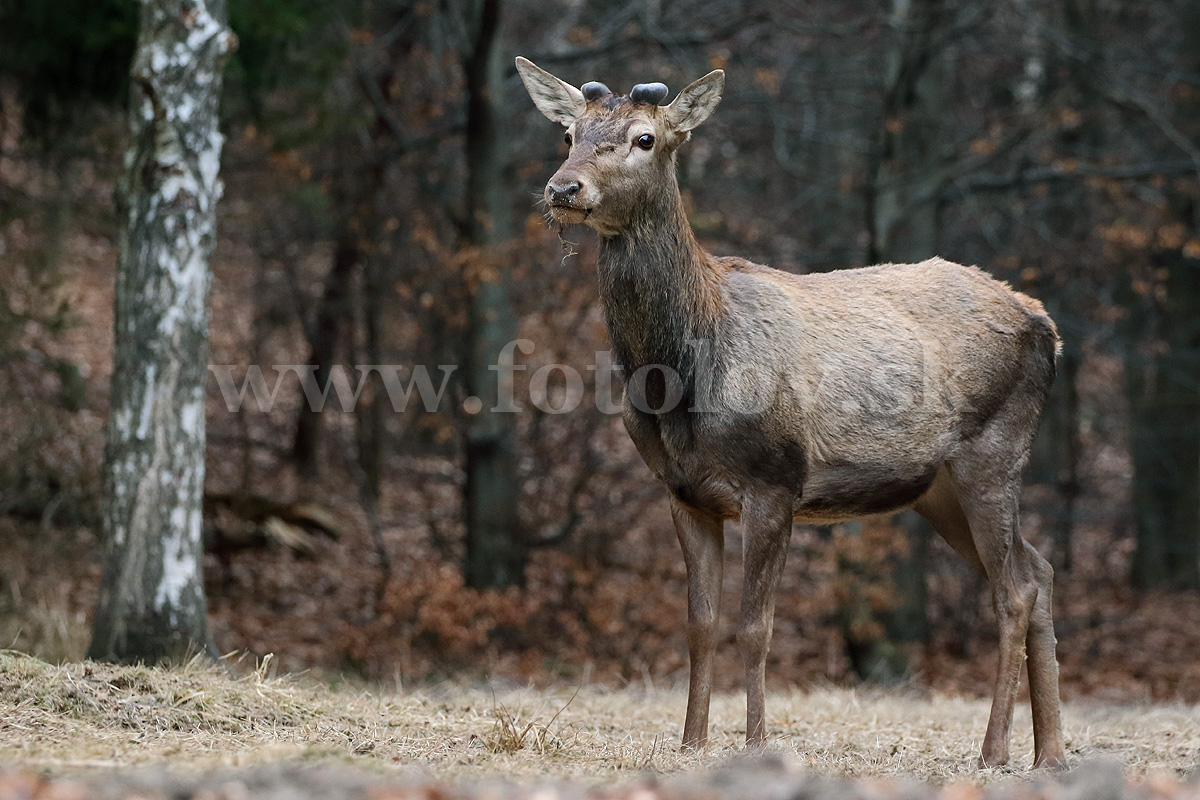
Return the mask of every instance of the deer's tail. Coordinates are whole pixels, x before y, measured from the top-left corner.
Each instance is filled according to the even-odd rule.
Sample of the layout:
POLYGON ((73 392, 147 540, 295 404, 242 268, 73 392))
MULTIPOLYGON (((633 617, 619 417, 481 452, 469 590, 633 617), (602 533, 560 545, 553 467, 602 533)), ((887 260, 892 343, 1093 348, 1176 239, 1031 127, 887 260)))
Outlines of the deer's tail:
POLYGON ((1020 292, 1013 293, 1028 315, 1038 331, 1052 347, 1054 362, 1061 354, 1063 344, 1056 325, 1045 310, 1041 302, 1020 292))

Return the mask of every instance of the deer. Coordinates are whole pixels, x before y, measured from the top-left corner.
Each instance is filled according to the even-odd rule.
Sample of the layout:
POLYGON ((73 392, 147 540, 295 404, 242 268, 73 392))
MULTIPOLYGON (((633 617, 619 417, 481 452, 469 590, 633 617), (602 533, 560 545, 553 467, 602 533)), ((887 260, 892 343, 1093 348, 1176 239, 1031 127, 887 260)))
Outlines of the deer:
POLYGON ((666 489, 686 568, 689 680, 682 747, 706 748, 722 588, 725 521, 741 521, 744 574, 736 642, 745 670, 747 748, 766 744, 765 677, 776 595, 794 524, 829 524, 911 508, 923 516, 956 553, 987 579, 999 628, 999 655, 991 707, 978 761, 980 768, 1005 766, 1022 663, 1027 665, 1037 767, 1064 767, 1050 565, 1020 534, 1018 504, 1023 470, 1062 346, 1056 327, 1039 302, 978 269, 939 259, 797 275, 702 249, 688 221, 676 174, 677 151, 716 109, 724 90, 724 71, 715 70, 685 87, 669 104, 663 83, 638 84, 624 96, 595 81, 575 87, 519 56, 515 67, 537 110, 566 128, 567 157, 543 189, 549 216, 559 226, 583 224, 599 234, 598 290, 614 358, 625 374, 622 420, 642 459, 666 489))

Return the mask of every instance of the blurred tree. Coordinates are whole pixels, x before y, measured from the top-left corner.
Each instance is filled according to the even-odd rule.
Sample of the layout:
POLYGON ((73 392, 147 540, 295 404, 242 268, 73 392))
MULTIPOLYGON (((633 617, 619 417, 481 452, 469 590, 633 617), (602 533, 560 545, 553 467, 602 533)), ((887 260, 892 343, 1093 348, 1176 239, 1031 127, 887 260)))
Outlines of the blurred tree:
POLYGON ((42 2, 26 2, 22 0, 0 0, 0 74, 15 76, 23 104, 24 125, 28 133, 49 140, 59 137, 69 129, 81 110, 93 103, 115 103, 125 96, 128 85, 129 66, 137 34, 137 5, 126 0, 46 0, 42 2))
MULTIPOLYGON (((1133 468, 1133 501, 1137 543, 1132 562, 1132 583, 1137 588, 1200 589, 1200 372, 1197 355, 1200 351, 1200 271, 1195 253, 1186 254, 1180 244, 1200 238, 1200 205, 1190 188, 1165 192, 1160 230, 1149 258, 1149 275, 1133 275, 1126 374, 1133 468)), ((1200 94, 1194 88, 1173 92, 1176 101, 1171 125, 1192 145, 1190 154, 1200 175, 1200 94)), ((1183 51, 1180 65, 1184 74, 1200 75, 1200 6, 1186 2, 1178 10, 1178 28, 1193 46, 1183 51)), ((1150 109, 1164 100, 1151 98, 1138 104, 1150 109)))
MULTIPOLYGON (((230 300, 223 351, 241 362, 309 360, 323 385, 337 364, 455 364, 453 409, 392 414, 377 379, 370 380, 350 418, 304 411, 289 380, 276 414, 215 417, 212 430, 244 447, 242 485, 339 499, 358 487, 381 562, 393 559, 397 578, 436 555, 443 572, 481 587, 521 581, 527 546, 562 548, 530 558, 528 601, 547 615, 582 619, 589 606, 545 579, 547 563, 568 586, 582 563, 616 581, 678 555, 648 535, 638 513, 655 493, 618 420, 598 412, 491 414, 497 375, 488 369, 516 328, 538 342, 528 371, 515 377, 520 398, 537 364, 581 364, 605 341, 595 302, 591 235, 580 234, 581 256, 563 264, 553 237, 521 216, 559 160, 558 142, 515 87, 508 57, 516 53, 619 88, 658 78, 677 88, 713 66, 729 71, 721 111, 681 154, 680 177, 696 231, 714 252, 736 252, 784 269, 817 270, 941 255, 987 269, 1046 302, 1067 343, 1030 471, 1027 533, 1065 565, 1075 539, 1080 581, 1110 579, 1112 560, 1134 551, 1132 578, 1141 587, 1193 586, 1197 527, 1196 338, 1198 82, 1196 0, 1020 0, 997 4, 944 0, 875 3, 672 3, 505 0, 454 3, 293 0, 229 0, 230 24, 242 43, 224 78, 223 118, 230 131, 227 275, 255 274, 253 300, 230 300), (321 480, 292 481, 292 467, 326 469, 321 480), (481 414, 461 412, 467 394, 480 398, 481 414), (237 338, 249 310, 253 333, 237 338)), ((124 91, 139 5, 125 0, 0 0, 0 382, 0 414, 40 436, 0 435, 0 512, 23 521, 74 520, 61 495, 96 496, 44 443, 75 444, 60 415, 36 424, 13 408, 47 408, 60 389, 63 410, 98 405, 81 369, 95 358, 70 344, 76 273, 111 225, 104 154, 116 141, 107 114, 124 91), (58 153, 44 145, 65 130, 58 153)), ((908 517, 840 529, 834 541, 842 577, 858 580, 839 615, 852 661, 862 674, 903 673, 905 639, 976 635, 980 626, 966 569, 908 517)), ((605 629, 583 624, 588 653, 627 659, 632 599, 605 629)), ((367 582, 350 577, 333 582, 349 607, 379 610, 354 596, 367 582)), ((416 593, 391 601, 414 614, 453 595, 416 593)), ((792 562, 802 579, 823 587, 828 573, 792 562)), ((523 641, 514 626, 485 645, 523 641)), ((99 468, 91 447, 79 447, 78 459, 99 468)), ((393 626, 377 647, 400 646, 393 626)))
MULTIPOLYGON (((225 81, 227 107, 230 94, 246 104, 246 111, 255 124, 268 127, 275 134, 281 133, 279 113, 270 114, 265 106, 272 92, 282 91, 300 96, 308 103, 315 103, 317 89, 328 82, 336 69, 344 63, 347 49, 343 40, 329 35, 332 22, 344 14, 353 14, 357 3, 327 3, 320 0, 229 0, 228 5, 229 25, 238 37, 238 49, 231 61, 225 81)), ((288 129, 307 128, 300 136, 312 136, 314 126, 293 118, 286 121, 288 129)))
MULTIPOLYGON (((73 214, 87 183, 80 180, 78 162, 88 156, 96 131, 107 129, 101 120, 127 93, 130 63, 137 33, 137 6, 124 0, 59 0, 31 3, 20 0, 0 0, 0 256, 7 252, 13 261, 0 269, 0 416, 21 420, 18 430, 5 435, 11 448, 28 456, 9 460, 0 455, 0 513, 48 523, 51 519, 95 522, 95 463, 83 453, 78 461, 47 457, 47 443, 69 441, 62 428, 72 424, 71 415, 88 410, 88 382, 77 354, 61 349, 62 336, 78 323, 75 298, 64 292, 64 248, 78 226, 73 214), (48 403, 25 390, 52 373, 60 392, 48 403), (23 228, 37 232, 25 246, 5 233, 23 228)), ((105 154, 112 151, 101 142, 98 148, 105 154)))
MULTIPOLYGON (((316 367, 314 377, 319 387, 328 387, 331 373, 341 348, 345 346, 354 308, 351 281, 361 262, 358 233, 348 226, 347 214, 338 219, 332 263, 324 282, 323 292, 318 301, 314 319, 306 330, 310 348, 306 364, 316 367)), ((320 449, 322 410, 302 402, 298 413, 292 449, 293 457, 301 473, 307 476, 316 476, 320 470, 320 449)), ((344 194, 357 191, 348 187, 354 183, 354 175, 341 171, 335 179, 333 206, 338 210, 346 209, 344 194)))
MULTIPOLYGON (((1059 502, 1042 512, 1052 546, 1048 557, 1055 568, 1069 571, 1073 565, 1073 543, 1079 486, 1080 436, 1080 407, 1078 379, 1082 350, 1076 313, 1095 276, 1087 275, 1087 265, 1073 258, 1058 267, 1050 280, 1041 281, 1027 289, 1040 298, 1057 325, 1065 343, 1057 363, 1057 376, 1043 411, 1042 421, 1031 455, 1030 479, 1049 483, 1056 488, 1059 502)), ((1101 16, 1098 4, 1092 0, 1067 0, 1047 10, 1074 49, 1075 57, 1062 61, 1052 51, 1027 53, 1026 104, 1043 94, 1045 103, 1056 88, 1069 124, 1058 127, 1054 147, 1065 157, 1097 164, 1105 155, 1104 101, 1096 81, 1102 70, 1101 16), (1046 86, 1048 72, 1060 86, 1046 86)), ((1080 181, 1062 185, 1055 202, 1044 212, 1051 226, 1066 233, 1072 242, 1084 242, 1100 211, 1095 194, 1080 181)), ((1032 264, 1029 272, 1041 274, 1032 264)))
MULTIPOLYGON (((349 43, 363 16, 363 3, 324 4, 315 0, 234 0, 229 7, 230 25, 240 40, 229 73, 230 94, 238 100, 237 118, 248 120, 270 138, 274 152, 295 154, 314 145, 330 153, 333 162, 323 180, 322 208, 333 234, 332 258, 318 297, 297 309, 309 347, 305 363, 315 367, 315 381, 322 390, 328 387, 332 369, 350 349, 355 309, 353 279, 364 263, 363 250, 378 232, 363 228, 372 219, 384 161, 376 156, 376 137, 365 135, 369 119, 360 93, 337 91, 336 87, 354 78, 356 50, 349 43), (267 102, 282 95, 293 98, 312 112, 298 118, 291 103, 283 110, 267 102)), ((292 456, 301 474, 312 477, 320 473, 322 464, 323 412, 302 402, 298 409, 292 443, 292 456)))
POLYGON ((147 0, 141 5, 140 34, 131 73, 132 93, 129 115, 131 142, 116 199, 124 222, 115 293, 114 358, 104 478, 104 569, 89 658, 153 662, 182 659, 209 647, 202 569, 201 509, 205 466, 205 390, 208 335, 209 260, 215 241, 216 206, 222 191, 218 176, 222 139, 216 125, 223 69, 236 40, 226 24, 224 0, 147 0))
POLYGON ((1131 302, 1130 324, 1140 335, 1125 369, 1130 416, 1131 452, 1133 459, 1133 495, 1137 541, 1132 562, 1131 582, 1138 589, 1200 589, 1200 382, 1196 355, 1200 348, 1200 269, 1178 253, 1156 253, 1152 261, 1163 276, 1159 297, 1143 296, 1131 302))
POLYGON ((516 339, 516 318, 508 293, 508 267, 503 262, 503 247, 512 236, 510 217, 511 192, 504 176, 505 161, 501 128, 503 77, 508 65, 500 40, 500 0, 472 0, 471 9, 472 44, 465 63, 467 102, 466 154, 469 239, 480 255, 472 278, 465 379, 468 393, 482 402, 481 411, 468 416, 465 460, 466 576, 469 586, 481 588, 523 583, 527 550, 517 514, 520 486, 513 436, 515 422, 513 414, 494 410, 507 394, 499 384, 504 372, 496 372, 505 345, 516 339))
POLYGON ((871 156, 873 163, 867 188, 868 231, 870 235, 867 257, 869 263, 922 261, 937 254, 939 239, 939 195, 944 139, 941 128, 949 101, 943 70, 944 49, 953 15, 942 0, 894 0, 889 23, 891 29, 885 56, 881 129, 871 156))

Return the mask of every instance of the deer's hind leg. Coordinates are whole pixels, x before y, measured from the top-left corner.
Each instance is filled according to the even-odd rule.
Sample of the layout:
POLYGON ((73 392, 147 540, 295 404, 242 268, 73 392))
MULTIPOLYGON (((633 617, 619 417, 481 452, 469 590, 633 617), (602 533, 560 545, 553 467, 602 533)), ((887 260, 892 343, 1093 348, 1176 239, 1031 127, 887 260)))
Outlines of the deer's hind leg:
POLYGON ((1059 714, 1058 675, 1051 608, 1052 569, 1034 548, 1019 537, 1018 499, 1021 458, 1004 460, 968 452, 955 460, 951 470, 942 468, 930 489, 914 506, 965 560, 989 579, 1000 630, 1000 652, 992 709, 981 753, 981 765, 996 766, 1008 763, 1010 731, 1022 660, 1028 659, 1035 738, 1035 765, 1056 766, 1064 762, 1059 714))
POLYGON ((914 509, 928 520, 932 526, 945 541, 979 573, 986 574, 974 542, 967 518, 959 502, 953 479, 947 467, 942 465, 930 487, 914 505, 914 509))
POLYGON ((1035 767, 1058 769, 1066 766, 1061 724, 1058 665, 1056 655, 1056 644, 1052 615, 1053 568, 1028 542, 1021 541, 1034 567, 1039 589, 1031 617, 1026 641, 1028 670, 1035 745, 1035 767))

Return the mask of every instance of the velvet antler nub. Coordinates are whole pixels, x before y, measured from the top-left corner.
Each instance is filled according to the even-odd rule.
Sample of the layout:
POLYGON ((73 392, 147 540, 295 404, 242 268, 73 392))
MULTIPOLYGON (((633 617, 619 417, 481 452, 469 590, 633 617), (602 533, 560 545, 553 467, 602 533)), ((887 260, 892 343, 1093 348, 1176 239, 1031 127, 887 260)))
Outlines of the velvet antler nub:
POLYGON ((643 84, 636 84, 630 92, 629 97, 636 102, 645 103, 651 105, 659 105, 667 96, 669 91, 666 85, 659 82, 643 84))
POLYGON ((606 95, 612 94, 611 90, 604 84, 596 81, 592 81, 582 85, 580 89, 586 101, 590 102, 606 95))

